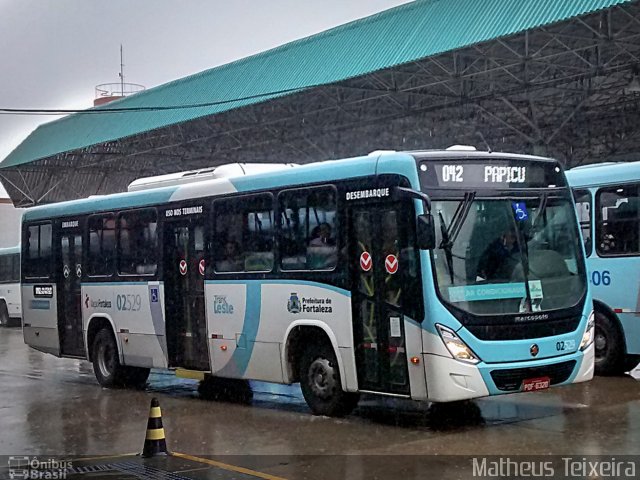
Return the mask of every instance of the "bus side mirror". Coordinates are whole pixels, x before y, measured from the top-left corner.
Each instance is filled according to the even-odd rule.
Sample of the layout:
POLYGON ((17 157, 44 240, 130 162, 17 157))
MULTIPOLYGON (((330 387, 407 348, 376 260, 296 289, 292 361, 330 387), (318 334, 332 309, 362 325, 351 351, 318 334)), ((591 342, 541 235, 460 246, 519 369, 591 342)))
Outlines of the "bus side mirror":
POLYGON ((416 236, 417 242, 417 246, 419 249, 428 250, 435 248, 435 227, 432 213, 418 215, 417 220, 416 236))

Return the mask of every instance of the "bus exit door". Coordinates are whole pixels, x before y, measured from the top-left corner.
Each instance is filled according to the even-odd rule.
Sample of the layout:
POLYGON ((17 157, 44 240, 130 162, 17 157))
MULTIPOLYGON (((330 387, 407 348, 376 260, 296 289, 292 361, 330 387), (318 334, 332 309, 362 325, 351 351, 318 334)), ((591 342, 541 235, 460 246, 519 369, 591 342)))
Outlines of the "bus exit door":
POLYGON ((359 389, 380 392, 408 395, 410 391, 405 340, 404 319, 407 309, 404 304, 409 302, 414 291, 416 271, 414 242, 408 220, 411 216, 406 208, 402 209, 400 203, 372 203, 362 207, 356 206, 349 208, 350 238, 350 258, 352 278, 353 329, 359 389))
POLYGON ((78 232, 64 232, 60 237, 60 256, 58 264, 61 275, 58 276, 58 329, 60 340, 61 354, 67 356, 85 356, 81 304, 82 249, 82 234, 78 232))
POLYGON ((205 262, 204 255, 205 248, 204 222, 198 218, 164 223, 164 278, 166 333, 169 361, 169 366, 204 371, 208 371, 210 366, 207 343, 204 297, 205 262))

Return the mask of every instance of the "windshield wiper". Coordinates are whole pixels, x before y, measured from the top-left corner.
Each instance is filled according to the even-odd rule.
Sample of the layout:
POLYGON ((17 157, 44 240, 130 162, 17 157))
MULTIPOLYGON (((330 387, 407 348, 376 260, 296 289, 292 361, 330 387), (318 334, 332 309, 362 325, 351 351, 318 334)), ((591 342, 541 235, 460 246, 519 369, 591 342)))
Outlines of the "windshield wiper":
POLYGON ((542 195, 540 202, 538 206, 536 215, 532 222, 531 223, 531 231, 535 233, 535 227, 537 227, 539 218, 544 214, 548 201, 548 193, 547 195, 546 193, 542 195))
POLYGON ((438 214, 440 221, 440 225, 442 240, 439 246, 439 248, 444 250, 445 254, 446 261, 450 276, 451 284, 455 283, 454 282, 453 262, 452 253, 452 246, 453 244, 450 240, 447 228, 441 211, 439 211, 438 214))
POLYGON ((472 203, 476 195, 476 192, 465 192, 463 201, 458 206, 454 214, 448 227, 445 225, 445 221, 441 211, 438 212, 440 223, 442 239, 439 248, 444 250, 451 281, 452 285, 454 282, 454 274, 452 248, 466 218, 469 212, 472 203))

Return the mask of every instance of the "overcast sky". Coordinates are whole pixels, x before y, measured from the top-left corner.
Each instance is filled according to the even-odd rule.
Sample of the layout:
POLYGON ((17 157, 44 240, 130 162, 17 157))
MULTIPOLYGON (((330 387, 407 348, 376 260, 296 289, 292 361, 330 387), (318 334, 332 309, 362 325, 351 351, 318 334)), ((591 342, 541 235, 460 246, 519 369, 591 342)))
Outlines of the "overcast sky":
MULTIPOLYGON (((271 48, 404 3, 408 0, 88 0, 0 0, 0 108, 84 109, 92 106, 95 85, 102 83, 118 82, 120 43, 124 47, 125 80, 151 87, 266 50, 271 48)), ((0 114, 0 162, 38 125, 56 118, 49 116, 17 116, 0 114)))

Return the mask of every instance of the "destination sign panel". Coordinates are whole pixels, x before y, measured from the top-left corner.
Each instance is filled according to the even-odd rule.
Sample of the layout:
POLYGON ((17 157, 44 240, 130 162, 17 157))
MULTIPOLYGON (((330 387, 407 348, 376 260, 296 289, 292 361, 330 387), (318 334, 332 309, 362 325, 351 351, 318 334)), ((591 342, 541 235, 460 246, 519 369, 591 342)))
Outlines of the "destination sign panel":
POLYGON ((47 298, 52 298, 53 296, 53 286, 51 285, 34 285, 33 290, 34 297, 47 298))
POLYGON ((466 160, 446 159, 448 160, 424 161, 419 164, 419 169, 422 186, 432 187, 474 189, 537 188, 560 187, 565 185, 564 179, 558 166, 551 163, 540 164, 533 162, 511 160, 486 162, 481 162, 473 160, 466 160))

